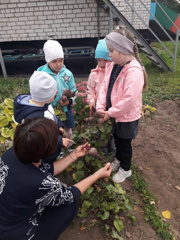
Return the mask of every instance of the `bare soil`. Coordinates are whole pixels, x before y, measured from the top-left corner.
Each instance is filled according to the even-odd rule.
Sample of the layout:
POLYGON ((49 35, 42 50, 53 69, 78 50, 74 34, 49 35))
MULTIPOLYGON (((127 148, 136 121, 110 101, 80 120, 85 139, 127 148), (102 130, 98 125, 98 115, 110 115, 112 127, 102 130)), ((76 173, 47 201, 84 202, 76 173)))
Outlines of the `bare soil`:
MULTIPOLYGON (((161 215, 164 210, 169 210, 171 213, 171 219, 167 219, 163 218, 163 222, 170 222, 170 231, 177 240, 180 240, 180 190, 177 189, 180 187, 180 98, 179 101, 171 101, 167 100, 156 104, 157 111, 155 116, 141 120, 139 130, 138 137, 133 142, 133 161, 138 168, 142 170, 142 175, 148 184, 149 191, 158 198, 157 210, 161 215)), ((130 178, 121 184, 127 195, 139 203, 136 207, 134 214, 136 218, 136 223, 125 218, 123 232, 119 235, 125 240, 146 240, 144 239, 152 240, 163 239, 158 237, 155 230, 150 224, 144 220, 144 214, 142 204, 142 199, 140 193, 135 190, 133 186, 133 180, 130 178)), ((107 240, 108 238, 102 230, 101 225, 97 223, 89 229, 88 227, 96 217, 94 216, 90 216, 86 219, 79 219, 78 216, 75 220, 75 226, 73 229, 72 225, 60 236, 58 240, 65 240, 69 239, 74 240, 107 240)))

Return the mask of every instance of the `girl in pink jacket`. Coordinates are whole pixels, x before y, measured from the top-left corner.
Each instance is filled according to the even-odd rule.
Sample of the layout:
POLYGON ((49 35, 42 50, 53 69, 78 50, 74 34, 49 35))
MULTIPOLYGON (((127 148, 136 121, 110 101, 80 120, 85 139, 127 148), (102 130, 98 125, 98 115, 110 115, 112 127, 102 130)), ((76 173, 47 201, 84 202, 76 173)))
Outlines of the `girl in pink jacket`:
POLYGON ((97 99, 99 92, 100 86, 104 78, 105 73, 105 69, 106 63, 110 62, 111 60, 111 58, 109 56, 109 51, 107 48, 106 44, 105 39, 101 39, 103 40, 99 40, 98 44, 95 51, 95 59, 97 59, 97 67, 94 69, 92 69, 88 79, 87 86, 88 89, 87 94, 87 101, 90 106, 90 109, 91 111, 94 106, 94 110, 95 108, 97 99))
POLYGON ((130 177, 132 173, 130 169, 131 165, 132 151, 132 144, 131 146, 132 139, 136 138, 138 131, 138 123, 141 116, 142 104, 142 92, 146 87, 147 76, 145 70, 139 57, 137 45, 135 43, 133 34, 127 29, 119 26, 118 28, 106 36, 105 40, 110 53, 109 55, 113 63, 107 64, 106 68, 105 77, 101 85, 96 106, 96 110, 104 114, 104 121, 106 121, 110 118, 114 118, 114 122, 112 131, 114 136, 116 149, 116 156, 115 161, 111 163, 112 171, 118 170, 116 174, 113 177, 114 182, 121 183, 128 177, 130 177), (132 56, 134 52, 135 57, 132 56))

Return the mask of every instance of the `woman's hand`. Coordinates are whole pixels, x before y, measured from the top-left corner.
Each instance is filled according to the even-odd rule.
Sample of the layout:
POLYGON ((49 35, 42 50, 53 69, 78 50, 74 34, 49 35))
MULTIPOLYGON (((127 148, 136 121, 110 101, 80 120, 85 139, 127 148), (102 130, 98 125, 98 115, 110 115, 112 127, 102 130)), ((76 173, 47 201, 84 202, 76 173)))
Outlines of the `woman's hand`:
POLYGON ((100 169, 96 172, 94 173, 97 174, 98 179, 101 178, 110 177, 112 169, 111 164, 109 163, 107 163, 104 167, 100 169))
POLYGON ((83 156, 86 155, 87 152, 90 148, 90 144, 89 143, 85 143, 85 144, 78 146, 71 154, 71 155, 73 158, 74 159, 78 159, 78 158, 83 156))

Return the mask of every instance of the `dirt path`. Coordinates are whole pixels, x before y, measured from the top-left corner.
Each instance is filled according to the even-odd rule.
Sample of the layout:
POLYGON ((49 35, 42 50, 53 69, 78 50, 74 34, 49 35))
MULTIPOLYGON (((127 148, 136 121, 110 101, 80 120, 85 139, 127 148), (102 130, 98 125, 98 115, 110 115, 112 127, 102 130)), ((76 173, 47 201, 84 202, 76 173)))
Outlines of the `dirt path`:
MULTIPOLYGON (((171 223, 171 232, 176 238, 176 240, 180 240, 180 191, 176 188, 176 186, 180 187, 180 101, 176 102, 167 100, 161 103, 156 104, 157 112, 155 116, 151 119, 146 119, 142 121, 141 120, 138 137, 134 140, 133 145, 134 152, 133 155, 133 161, 142 171, 142 175, 148 183, 149 189, 159 200, 158 211, 160 214, 167 209, 171 212, 171 219, 167 221, 171 223)), ((124 240, 144 240, 146 239, 151 240, 162 239, 157 236, 156 232, 148 222, 145 222, 143 210, 140 204, 142 200, 139 193, 133 188, 133 184, 131 179, 127 179, 122 185, 123 188, 130 197, 139 203, 134 214, 136 217, 136 223, 129 221, 124 222, 124 228, 121 235, 124 240)), ((106 240, 107 238, 101 230, 100 226, 97 224, 88 231, 88 227, 90 224, 89 220, 83 223, 86 227, 86 229, 81 230, 82 222, 81 224, 82 219, 76 218, 75 222, 76 228, 69 227, 60 237, 58 240, 63 240, 67 239, 76 240, 106 240)))

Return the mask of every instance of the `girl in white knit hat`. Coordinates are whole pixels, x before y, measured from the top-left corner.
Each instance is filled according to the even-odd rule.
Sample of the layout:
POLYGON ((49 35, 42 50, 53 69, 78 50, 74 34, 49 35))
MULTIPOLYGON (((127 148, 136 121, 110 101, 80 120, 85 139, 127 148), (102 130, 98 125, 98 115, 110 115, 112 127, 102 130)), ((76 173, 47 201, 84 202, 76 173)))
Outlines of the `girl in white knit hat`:
POLYGON ((67 137, 72 140, 72 130, 75 126, 75 122, 74 117, 71 106, 75 99, 75 97, 71 98, 64 102, 60 101, 62 95, 64 90, 69 89, 72 91, 76 91, 76 87, 74 79, 72 72, 68 70, 64 64, 64 54, 63 49, 59 42, 55 40, 49 40, 44 43, 43 50, 45 55, 45 59, 47 63, 47 64, 38 68, 38 71, 42 71, 47 73, 49 74, 56 80, 57 84, 57 92, 58 90, 56 97, 52 103, 51 101, 51 106, 56 106, 59 101, 63 109, 66 114, 66 120, 64 123, 67 137))

